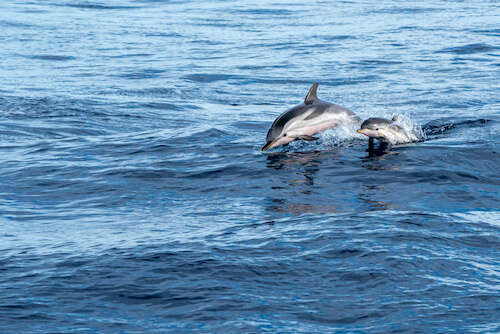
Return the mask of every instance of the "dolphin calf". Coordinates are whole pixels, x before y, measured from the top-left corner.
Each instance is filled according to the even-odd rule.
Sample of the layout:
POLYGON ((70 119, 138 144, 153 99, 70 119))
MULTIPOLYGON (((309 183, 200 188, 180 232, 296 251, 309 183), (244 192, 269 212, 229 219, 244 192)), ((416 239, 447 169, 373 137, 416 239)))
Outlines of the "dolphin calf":
POLYGON ((373 146, 373 139, 375 138, 388 143, 392 145, 397 144, 408 143, 414 141, 404 128, 394 122, 397 120, 395 115, 394 118, 391 120, 383 118, 369 118, 364 121, 361 125, 360 129, 357 130, 358 133, 362 133, 370 138, 369 142, 370 146, 373 146))
POLYGON ((313 135, 343 123, 351 122, 355 121, 360 123, 360 118, 356 116, 354 112, 340 106, 320 100, 317 96, 317 91, 318 83, 315 83, 310 89, 303 103, 296 106, 282 113, 272 124, 267 133, 267 142, 262 149, 263 152, 270 148, 285 145, 295 140, 300 140, 313 141, 319 139, 318 137, 313 137, 313 135))

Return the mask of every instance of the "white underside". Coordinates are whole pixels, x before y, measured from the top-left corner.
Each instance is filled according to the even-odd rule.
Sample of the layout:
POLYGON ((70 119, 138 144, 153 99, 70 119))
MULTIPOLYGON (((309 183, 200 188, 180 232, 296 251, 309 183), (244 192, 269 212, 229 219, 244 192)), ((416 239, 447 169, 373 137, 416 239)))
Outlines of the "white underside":
POLYGON ((393 145, 397 144, 408 143, 413 141, 407 133, 403 130, 399 131, 395 131, 390 129, 383 129, 375 130, 363 129, 361 133, 369 137, 381 139, 386 141, 393 145))
POLYGON ((305 135, 308 136, 312 136, 326 130, 337 126, 340 124, 354 121, 355 120, 346 114, 336 114, 325 112, 324 114, 309 120, 303 120, 315 110, 311 108, 311 110, 289 124, 286 125, 280 137, 271 147, 275 147, 287 144, 293 141, 298 137, 305 135))

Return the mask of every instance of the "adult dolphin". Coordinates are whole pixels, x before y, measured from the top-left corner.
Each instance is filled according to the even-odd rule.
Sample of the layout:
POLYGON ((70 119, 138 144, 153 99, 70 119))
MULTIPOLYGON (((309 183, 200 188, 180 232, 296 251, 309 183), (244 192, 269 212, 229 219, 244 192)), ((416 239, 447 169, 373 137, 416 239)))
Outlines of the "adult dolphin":
POLYGON ((313 141, 319 139, 313 135, 334 127, 344 123, 353 122, 360 122, 360 118, 356 116, 354 112, 340 106, 320 100, 317 96, 317 91, 318 83, 315 83, 310 89, 303 103, 296 106, 282 113, 272 124, 267 134, 267 142, 262 149, 263 152, 270 148, 285 145, 295 140, 300 140, 313 141))

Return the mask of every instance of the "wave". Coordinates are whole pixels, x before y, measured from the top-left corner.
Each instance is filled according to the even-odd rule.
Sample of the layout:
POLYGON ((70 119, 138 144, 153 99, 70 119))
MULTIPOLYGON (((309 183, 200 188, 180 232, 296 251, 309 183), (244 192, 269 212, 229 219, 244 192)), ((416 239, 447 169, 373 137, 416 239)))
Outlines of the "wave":
POLYGON ((478 127, 486 126, 493 121, 489 119, 480 118, 482 119, 463 120, 453 121, 446 119, 435 120, 430 122, 423 125, 422 130, 426 137, 433 137, 447 133, 457 129, 462 129, 478 127))

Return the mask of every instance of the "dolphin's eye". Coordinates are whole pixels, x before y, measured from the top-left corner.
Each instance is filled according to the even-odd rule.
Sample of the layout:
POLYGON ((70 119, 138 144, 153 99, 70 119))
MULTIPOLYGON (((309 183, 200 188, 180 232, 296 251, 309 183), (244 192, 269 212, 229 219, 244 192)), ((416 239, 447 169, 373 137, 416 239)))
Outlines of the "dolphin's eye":
POLYGON ((285 133, 284 132, 283 137, 286 137, 287 135, 287 133, 285 133))

